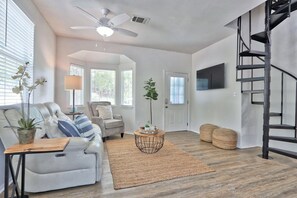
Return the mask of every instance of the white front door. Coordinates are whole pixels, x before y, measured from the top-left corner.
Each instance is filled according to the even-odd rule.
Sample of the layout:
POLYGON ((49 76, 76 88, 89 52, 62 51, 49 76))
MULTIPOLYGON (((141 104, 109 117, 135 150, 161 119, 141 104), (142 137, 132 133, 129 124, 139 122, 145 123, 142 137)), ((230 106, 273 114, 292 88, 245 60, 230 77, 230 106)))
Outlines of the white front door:
POLYGON ((165 131, 176 131, 187 130, 188 126, 188 107, 187 90, 188 78, 187 74, 183 73, 169 72, 165 72, 165 92, 166 90, 164 109, 165 107, 164 114, 164 123, 165 131))

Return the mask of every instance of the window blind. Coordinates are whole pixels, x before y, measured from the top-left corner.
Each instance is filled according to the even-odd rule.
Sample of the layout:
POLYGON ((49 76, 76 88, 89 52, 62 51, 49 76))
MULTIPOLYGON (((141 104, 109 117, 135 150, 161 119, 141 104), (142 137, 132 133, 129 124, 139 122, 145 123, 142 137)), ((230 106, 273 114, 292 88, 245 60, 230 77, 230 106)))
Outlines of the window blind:
POLYGON ((5 41, 5 34, 6 18, 6 0, 1 0, 0 3, 0 47, 4 47, 5 41))
POLYGON ((20 100, 20 96, 12 92, 12 88, 18 83, 10 78, 14 75, 18 67, 28 62, 30 63, 28 70, 30 74, 32 82, 33 76, 33 65, 34 43, 34 25, 32 22, 12 0, 1 0, 0 3, 0 105, 5 105, 17 103, 21 102, 20 100))

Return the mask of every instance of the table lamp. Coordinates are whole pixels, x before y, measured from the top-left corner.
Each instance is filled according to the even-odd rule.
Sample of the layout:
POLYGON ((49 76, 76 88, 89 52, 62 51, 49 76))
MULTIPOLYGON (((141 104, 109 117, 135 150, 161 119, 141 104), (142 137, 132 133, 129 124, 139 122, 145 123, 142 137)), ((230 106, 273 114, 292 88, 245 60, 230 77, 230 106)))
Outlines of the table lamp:
POLYGON ((75 90, 81 90, 82 88, 82 78, 81 76, 69 75, 67 76, 65 76, 64 81, 64 85, 66 90, 72 90, 73 92, 73 107, 72 111, 74 114, 75 110, 75 90))

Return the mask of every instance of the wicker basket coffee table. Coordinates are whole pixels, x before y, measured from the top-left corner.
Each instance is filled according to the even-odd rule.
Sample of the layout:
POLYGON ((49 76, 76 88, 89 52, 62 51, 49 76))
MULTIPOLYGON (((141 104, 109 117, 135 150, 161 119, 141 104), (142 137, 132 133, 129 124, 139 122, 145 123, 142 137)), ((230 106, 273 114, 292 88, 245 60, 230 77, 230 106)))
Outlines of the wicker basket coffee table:
POLYGON ((163 146, 164 141, 164 137, 165 133, 164 131, 158 129, 158 133, 154 134, 142 133, 140 129, 135 131, 134 130, 135 139, 135 143, 139 150, 144 153, 151 154, 158 152, 163 146))

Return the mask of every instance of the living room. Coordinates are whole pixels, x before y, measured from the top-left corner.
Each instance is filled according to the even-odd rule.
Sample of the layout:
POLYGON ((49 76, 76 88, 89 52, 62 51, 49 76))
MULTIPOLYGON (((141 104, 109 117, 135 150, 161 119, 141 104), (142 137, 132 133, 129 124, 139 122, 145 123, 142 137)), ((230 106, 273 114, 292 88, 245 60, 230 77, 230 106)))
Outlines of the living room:
MULTIPOLYGON (((0 9, 4 9, 13 2, 32 22, 34 29, 34 48, 31 55, 33 66, 33 79, 44 78, 48 82, 34 90, 32 103, 36 104, 41 103, 56 102, 64 113, 72 110, 72 91, 65 90, 64 77, 71 74, 71 66, 83 69, 82 90, 75 92, 76 109, 91 118, 87 102, 99 101, 92 88, 92 76, 98 71, 113 71, 114 78, 112 82, 115 88, 111 102, 113 113, 122 115, 125 126, 125 134, 123 138, 118 135, 111 136, 104 141, 103 172, 101 179, 94 184, 63 189, 55 189, 45 192, 29 193, 30 197, 167 197, 249 197, 248 192, 254 187, 253 197, 268 197, 273 195, 280 197, 294 197, 297 193, 293 190, 294 184, 292 176, 296 175, 296 160, 269 152, 269 160, 264 160, 257 156, 262 154, 263 130, 263 105, 255 105, 251 103, 251 94, 242 90, 251 88, 236 81, 241 72, 237 70, 238 34, 239 16, 242 24, 241 35, 248 44, 250 35, 265 30, 265 0, 240 1, 236 0, 229 0, 223 3, 218 0, 210 2, 198 1, 184 2, 182 6, 179 1, 151 2, 134 2, 130 0, 122 2, 105 2, 100 0, 76 1, 65 0, 59 3, 48 0, 33 0, 21 1, 3 0, 0 9), (125 189, 115 190, 113 183, 115 179, 111 169, 107 146, 114 141, 130 140, 134 138, 133 132, 146 124, 150 119, 150 103, 145 98, 144 82, 151 78, 155 81, 159 99, 152 101, 153 126, 166 131, 165 139, 177 144, 180 149, 191 154, 215 171, 198 175, 172 179, 125 189), (108 8, 111 12, 107 14, 107 18, 111 18, 119 14, 126 13, 130 16, 141 16, 150 19, 144 24, 137 24, 130 19, 118 27, 137 33, 136 37, 121 34, 116 28, 114 34, 109 37, 102 36, 92 29, 79 30, 71 27, 96 25, 84 11, 90 12, 98 19, 104 16, 99 9, 108 8), (235 131, 237 135, 236 150, 223 150, 199 141, 200 126, 208 123, 235 131), (182 124, 177 125, 178 114, 170 112, 170 107, 166 100, 168 95, 167 75, 184 75, 186 80, 185 95, 185 111, 182 124), (197 90, 197 71, 216 65, 224 63, 224 89, 197 90), (130 86, 131 99, 127 103, 123 103, 123 85, 122 76, 124 71, 132 71, 132 81, 130 86), (267 179, 277 181, 269 183, 260 179, 257 175, 267 179), (247 167, 254 163, 258 170, 251 170, 247 167), (277 187, 288 185, 283 189, 277 187), (266 187, 256 187, 262 184, 266 187), (288 177, 287 182, 282 178, 288 177), (252 22, 249 30, 250 18, 252 22), (284 171, 279 176, 279 171, 284 171)), ((271 63, 293 76, 297 76, 295 52, 297 47, 295 1, 291 2, 290 15, 271 31, 271 63)), ((295 82, 287 78, 282 79, 282 88, 277 84, 282 77, 272 68, 271 78, 276 80, 271 82, 271 112, 282 110, 281 122, 291 125, 296 130, 295 100, 296 96, 295 82), (279 98, 279 92, 288 93, 279 98)), ((4 168, 5 164, 4 147, 2 142, 0 160, 0 191, 4 192, 4 168)), ((269 141, 270 146, 288 150, 293 153, 296 149, 296 145, 269 141)), ((264 45, 253 40, 249 46, 258 51, 265 50, 264 45)), ((1 23, 0 31, 10 39, 9 33, 1 23)), ((6 10, 0 14, 0 20, 6 21, 6 10)), ((271 117, 270 122, 278 122, 279 117, 271 117)), ((0 59, 3 54, 1 39, 0 44, 0 59)), ((254 60, 244 64, 261 64, 254 60)), ((6 66, 1 61, 0 66, 1 72, 6 66)), ((11 104, 2 100, 1 106, 11 104)), ((265 102, 265 96, 256 98, 265 102)), ((167 150, 163 147, 159 152, 167 150)), ((261 76, 261 72, 255 74, 261 76)))

